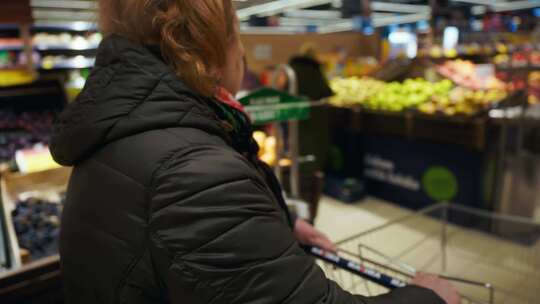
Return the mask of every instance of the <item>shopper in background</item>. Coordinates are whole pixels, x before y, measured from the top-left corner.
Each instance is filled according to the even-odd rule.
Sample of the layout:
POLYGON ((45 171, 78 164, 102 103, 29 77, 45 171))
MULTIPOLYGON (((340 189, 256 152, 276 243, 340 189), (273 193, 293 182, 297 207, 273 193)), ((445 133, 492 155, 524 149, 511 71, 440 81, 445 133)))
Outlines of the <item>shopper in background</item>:
MULTIPOLYGON (((67 303, 289 303, 300 304, 323 303, 444 303, 432 290, 416 286, 407 287, 379 297, 366 298, 349 294, 327 279, 312 259, 303 252, 298 243, 317 245, 333 251, 333 246, 325 236, 303 221, 293 219, 288 212, 278 182, 269 168, 257 159, 257 144, 252 140, 250 123, 241 106, 233 97, 242 82, 244 50, 240 41, 238 25, 231 0, 101 0, 100 5, 102 30, 106 36, 98 51, 96 65, 76 103, 68 108, 57 124, 51 148, 55 159, 61 164, 74 167, 63 215, 60 251, 67 303)), ((449 284, 434 277, 420 277, 417 284, 433 288, 451 304, 457 303, 455 292, 449 284)))

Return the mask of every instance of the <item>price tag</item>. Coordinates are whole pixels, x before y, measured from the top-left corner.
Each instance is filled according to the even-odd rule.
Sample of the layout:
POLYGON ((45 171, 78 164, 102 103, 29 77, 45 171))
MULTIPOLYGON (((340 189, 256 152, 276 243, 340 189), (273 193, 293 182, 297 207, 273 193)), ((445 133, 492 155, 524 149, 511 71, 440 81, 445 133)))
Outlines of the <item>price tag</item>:
POLYGON ((61 167, 60 165, 55 162, 47 146, 36 147, 36 148, 21 150, 17 151, 15 155, 15 160, 20 172, 25 174, 53 169, 61 167))

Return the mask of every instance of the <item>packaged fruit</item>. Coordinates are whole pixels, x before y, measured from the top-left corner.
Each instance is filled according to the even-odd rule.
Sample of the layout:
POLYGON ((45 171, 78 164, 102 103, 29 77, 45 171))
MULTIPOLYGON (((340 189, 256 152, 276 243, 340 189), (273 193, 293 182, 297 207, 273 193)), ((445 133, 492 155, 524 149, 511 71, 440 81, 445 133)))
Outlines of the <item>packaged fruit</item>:
POLYGON ((258 155, 261 160, 269 165, 274 165, 277 159, 276 152, 277 141, 275 137, 271 136, 267 136, 267 134, 261 131, 256 131, 253 133, 253 137, 259 146, 260 147, 258 155))

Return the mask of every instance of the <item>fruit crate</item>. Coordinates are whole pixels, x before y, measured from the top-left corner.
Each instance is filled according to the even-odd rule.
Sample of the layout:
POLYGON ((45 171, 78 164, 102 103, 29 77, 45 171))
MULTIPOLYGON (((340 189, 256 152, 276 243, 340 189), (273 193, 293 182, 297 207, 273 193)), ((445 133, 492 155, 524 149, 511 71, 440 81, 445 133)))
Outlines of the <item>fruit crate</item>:
POLYGON ((357 113, 356 118, 358 122, 358 130, 362 132, 380 134, 385 134, 399 136, 410 137, 412 114, 410 111, 402 112, 377 111, 366 109, 362 109, 362 111, 357 113))
POLYGON ((452 117, 440 115, 430 115, 417 113, 414 116, 411 129, 411 137, 420 140, 434 141, 435 142, 460 145, 478 151, 484 151, 486 147, 486 133, 488 118, 483 116, 471 117, 452 117))
POLYGON ((17 201, 22 197, 42 197, 44 193, 60 193, 66 191, 71 172, 70 168, 61 167, 55 169, 47 170, 29 174, 11 173, 3 173, 0 179, 1 199, 1 206, 0 211, 3 211, 2 218, 5 224, 5 234, 7 237, 9 253, 9 268, 16 269, 23 265, 21 254, 21 250, 15 229, 12 213, 15 210, 17 201))
POLYGON ((473 150, 482 152, 486 150, 487 133, 492 125, 493 119, 489 118, 488 114, 489 110, 496 108, 505 108, 525 105, 527 101, 526 96, 523 91, 517 91, 510 94, 505 99, 481 112, 479 112, 472 116, 459 115, 453 116, 448 116, 440 114, 431 115, 415 112, 410 131, 410 136, 415 139, 424 140, 461 145, 473 150))
POLYGON ((358 120, 359 116, 358 115, 361 110, 361 106, 354 106, 340 107, 331 105, 333 106, 324 106, 326 111, 329 115, 331 117, 330 122, 330 128, 335 129, 350 129, 357 130, 359 121, 358 120))

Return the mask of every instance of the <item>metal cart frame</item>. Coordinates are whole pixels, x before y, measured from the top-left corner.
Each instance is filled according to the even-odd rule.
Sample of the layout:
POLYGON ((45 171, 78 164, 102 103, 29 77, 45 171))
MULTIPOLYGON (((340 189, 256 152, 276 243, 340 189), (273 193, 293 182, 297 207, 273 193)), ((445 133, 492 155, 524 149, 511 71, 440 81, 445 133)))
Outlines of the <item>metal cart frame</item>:
POLYGON ((323 251, 317 248, 307 248, 308 252, 322 260, 321 265, 327 276, 334 280, 345 289, 355 293, 371 295, 381 294, 391 289, 403 286, 419 271, 439 273, 441 277, 454 282, 462 295, 464 303, 490 304, 499 303, 533 303, 537 300, 535 294, 540 288, 540 223, 519 217, 495 214, 463 206, 445 203, 440 203, 411 214, 392 220, 382 225, 352 236, 337 243, 339 249, 337 255, 323 251), (502 286, 496 282, 499 278, 473 271, 474 267, 481 263, 497 250, 504 250, 506 244, 512 253, 516 255, 497 262, 494 267, 513 269, 508 271, 513 276, 507 279, 521 288, 519 292, 513 291, 511 286, 502 286), (461 248, 454 246, 455 240, 461 240, 462 244, 477 245, 464 242, 467 238, 474 238, 489 245, 485 251, 475 254, 474 250, 467 253, 474 262, 469 263, 464 269, 475 275, 471 277, 452 270, 453 264, 458 258, 451 258, 453 253, 461 248), (399 238, 403 236, 404 247, 396 250, 378 249, 377 244, 386 242, 382 236, 390 234, 399 238), (406 230, 410 230, 413 237, 406 237, 406 230))

